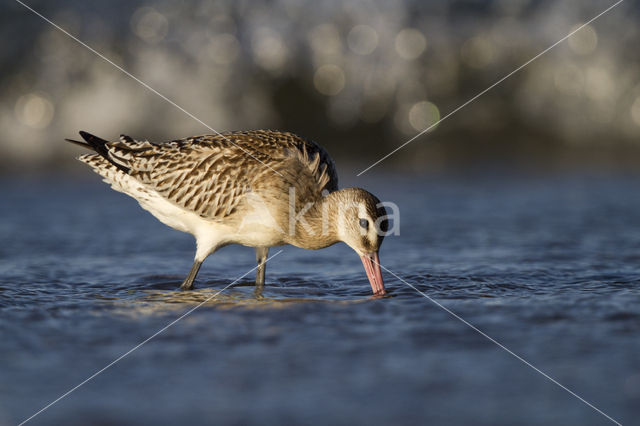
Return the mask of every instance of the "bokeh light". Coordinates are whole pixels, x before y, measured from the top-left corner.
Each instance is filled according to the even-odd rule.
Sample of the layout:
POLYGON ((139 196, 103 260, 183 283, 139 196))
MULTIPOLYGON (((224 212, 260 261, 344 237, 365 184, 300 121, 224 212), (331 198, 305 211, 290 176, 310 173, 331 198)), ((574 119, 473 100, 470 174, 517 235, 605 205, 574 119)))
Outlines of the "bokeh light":
POLYGON ((493 62, 495 58, 495 53, 494 46, 489 38, 482 36, 476 36, 466 41, 463 45, 460 52, 462 61, 467 65, 473 68, 480 69, 485 68, 493 62))
POLYGON ((281 72, 286 63, 288 55, 287 49, 279 33, 268 27, 259 27, 254 33, 252 37, 252 46, 255 62, 264 69, 276 73, 281 72))
POLYGON ((367 25, 356 25, 348 32, 347 41, 350 50, 359 55, 367 55, 373 52, 378 45, 378 35, 375 29, 367 25))
POLYGON ((615 83, 612 77, 608 71, 601 67, 589 67, 586 71, 585 93, 592 99, 602 101, 613 100, 615 93, 615 83))
POLYGON ((340 54, 342 49, 342 43, 338 29, 333 24, 322 24, 313 28, 308 35, 309 41, 314 54, 324 56, 330 56, 340 54))
POLYGON ((314 75, 314 84, 317 90, 324 95, 333 96, 341 92, 345 85, 345 76, 343 71, 339 66, 331 64, 321 66, 317 69, 314 75))
POLYGON ((427 46, 427 41, 423 34, 419 30, 412 28, 404 28, 396 36, 394 45, 396 51, 401 58, 408 60, 413 60, 419 57, 425 50, 427 46))
POLYGON ((434 131, 440 118, 440 113, 438 107, 433 103, 426 101, 420 101, 411 106, 409 110, 409 122, 415 131, 421 132, 429 128, 428 132, 434 131))
POLYGON ((20 97, 15 104, 15 112, 17 117, 23 124, 36 129, 42 129, 47 127, 53 118, 54 114, 54 107, 50 100, 43 93, 30 93, 20 97))
MULTIPOLYGON (((568 38, 568 46, 576 53, 582 55, 587 55, 595 51, 598 43, 598 37, 594 28, 589 25, 586 25, 568 38)), ((582 25, 578 25, 573 27, 572 31, 577 30, 582 25)))
POLYGON ((131 26, 134 33, 143 40, 149 43, 157 43, 163 40, 167 34, 168 30, 168 21, 164 15, 163 15, 154 8, 145 6, 140 8, 132 15, 131 22, 131 26))

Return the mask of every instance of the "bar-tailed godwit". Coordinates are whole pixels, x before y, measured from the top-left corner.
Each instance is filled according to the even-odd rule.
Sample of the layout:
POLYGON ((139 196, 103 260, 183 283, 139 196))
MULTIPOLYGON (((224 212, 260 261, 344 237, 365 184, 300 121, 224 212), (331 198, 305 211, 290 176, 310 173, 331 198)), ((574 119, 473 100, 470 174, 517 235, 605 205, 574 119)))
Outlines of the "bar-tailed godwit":
POLYGON ((374 195, 360 188, 338 189, 338 179, 333 161, 323 147, 288 132, 257 130, 193 137, 162 143, 140 142, 122 134, 119 140, 110 142, 84 132, 79 132, 85 142, 67 140, 96 151, 79 157, 116 190, 129 195, 164 224, 195 236, 197 247, 193 267, 182 284, 181 289, 191 289, 202 262, 219 248, 234 243, 255 248, 258 265, 256 283, 262 286, 265 276, 265 261, 270 247, 288 244, 307 249, 320 249, 342 241, 352 248, 361 258, 374 295, 385 294, 378 253, 387 226, 385 209, 374 195))

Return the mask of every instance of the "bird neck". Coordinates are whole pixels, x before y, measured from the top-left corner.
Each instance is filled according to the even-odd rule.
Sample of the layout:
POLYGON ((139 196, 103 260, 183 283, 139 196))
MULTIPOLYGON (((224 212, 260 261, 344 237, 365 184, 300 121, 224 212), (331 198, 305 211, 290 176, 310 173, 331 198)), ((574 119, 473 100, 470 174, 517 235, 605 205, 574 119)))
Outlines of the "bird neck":
POLYGON ((340 210, 341 191, 335 191, 312 203, 296 206, 295 214, 291 212, 289 220, 290 220, 291 238, 290 244, 307 249, 318 249, 326 247, 336 243, 340 241, 337 224, 338 220, 338 214, 340 210))

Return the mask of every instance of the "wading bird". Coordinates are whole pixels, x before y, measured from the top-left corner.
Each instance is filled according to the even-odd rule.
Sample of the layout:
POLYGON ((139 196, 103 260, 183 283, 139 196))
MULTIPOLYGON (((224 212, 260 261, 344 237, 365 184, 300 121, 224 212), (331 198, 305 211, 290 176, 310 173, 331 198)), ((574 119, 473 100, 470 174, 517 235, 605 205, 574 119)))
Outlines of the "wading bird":
POLYGON ((386 210, 375 196, 360 188, 338 189, 338 180, 333 160, 321 146, 291 133, 265 130, 255 130, 193 137, 162 143, 135 140, 122 134, 118 141, 110 142, 81 131, 80 135, 86 141, 66 140, 96 151, 79 157, 116 190, 135 198, 139 204, 167 226, 194 235, 197 247, 193 266, 180 288, 191 290, 202 262, 219 248, 229 244, 239 244, 254 247, 258 264, 256 284, 262 287, 265 277, 265 263, 270 247, 289 244, 306 249, 320 249, 342 241, 360 255, 374 295, 385 294, 378 254, 387 226, 386 210))

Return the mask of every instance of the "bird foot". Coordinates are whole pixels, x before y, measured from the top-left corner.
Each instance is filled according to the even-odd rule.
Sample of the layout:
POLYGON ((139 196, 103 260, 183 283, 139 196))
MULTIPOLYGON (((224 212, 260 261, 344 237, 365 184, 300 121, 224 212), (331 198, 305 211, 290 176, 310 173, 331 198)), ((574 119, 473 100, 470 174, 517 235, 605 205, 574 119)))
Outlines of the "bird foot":
POLYGON ((184 291, 193 290, 194 288, 194 286, 192 282, 191 283, 183 282, 180 287, 180 290, 184 291))

